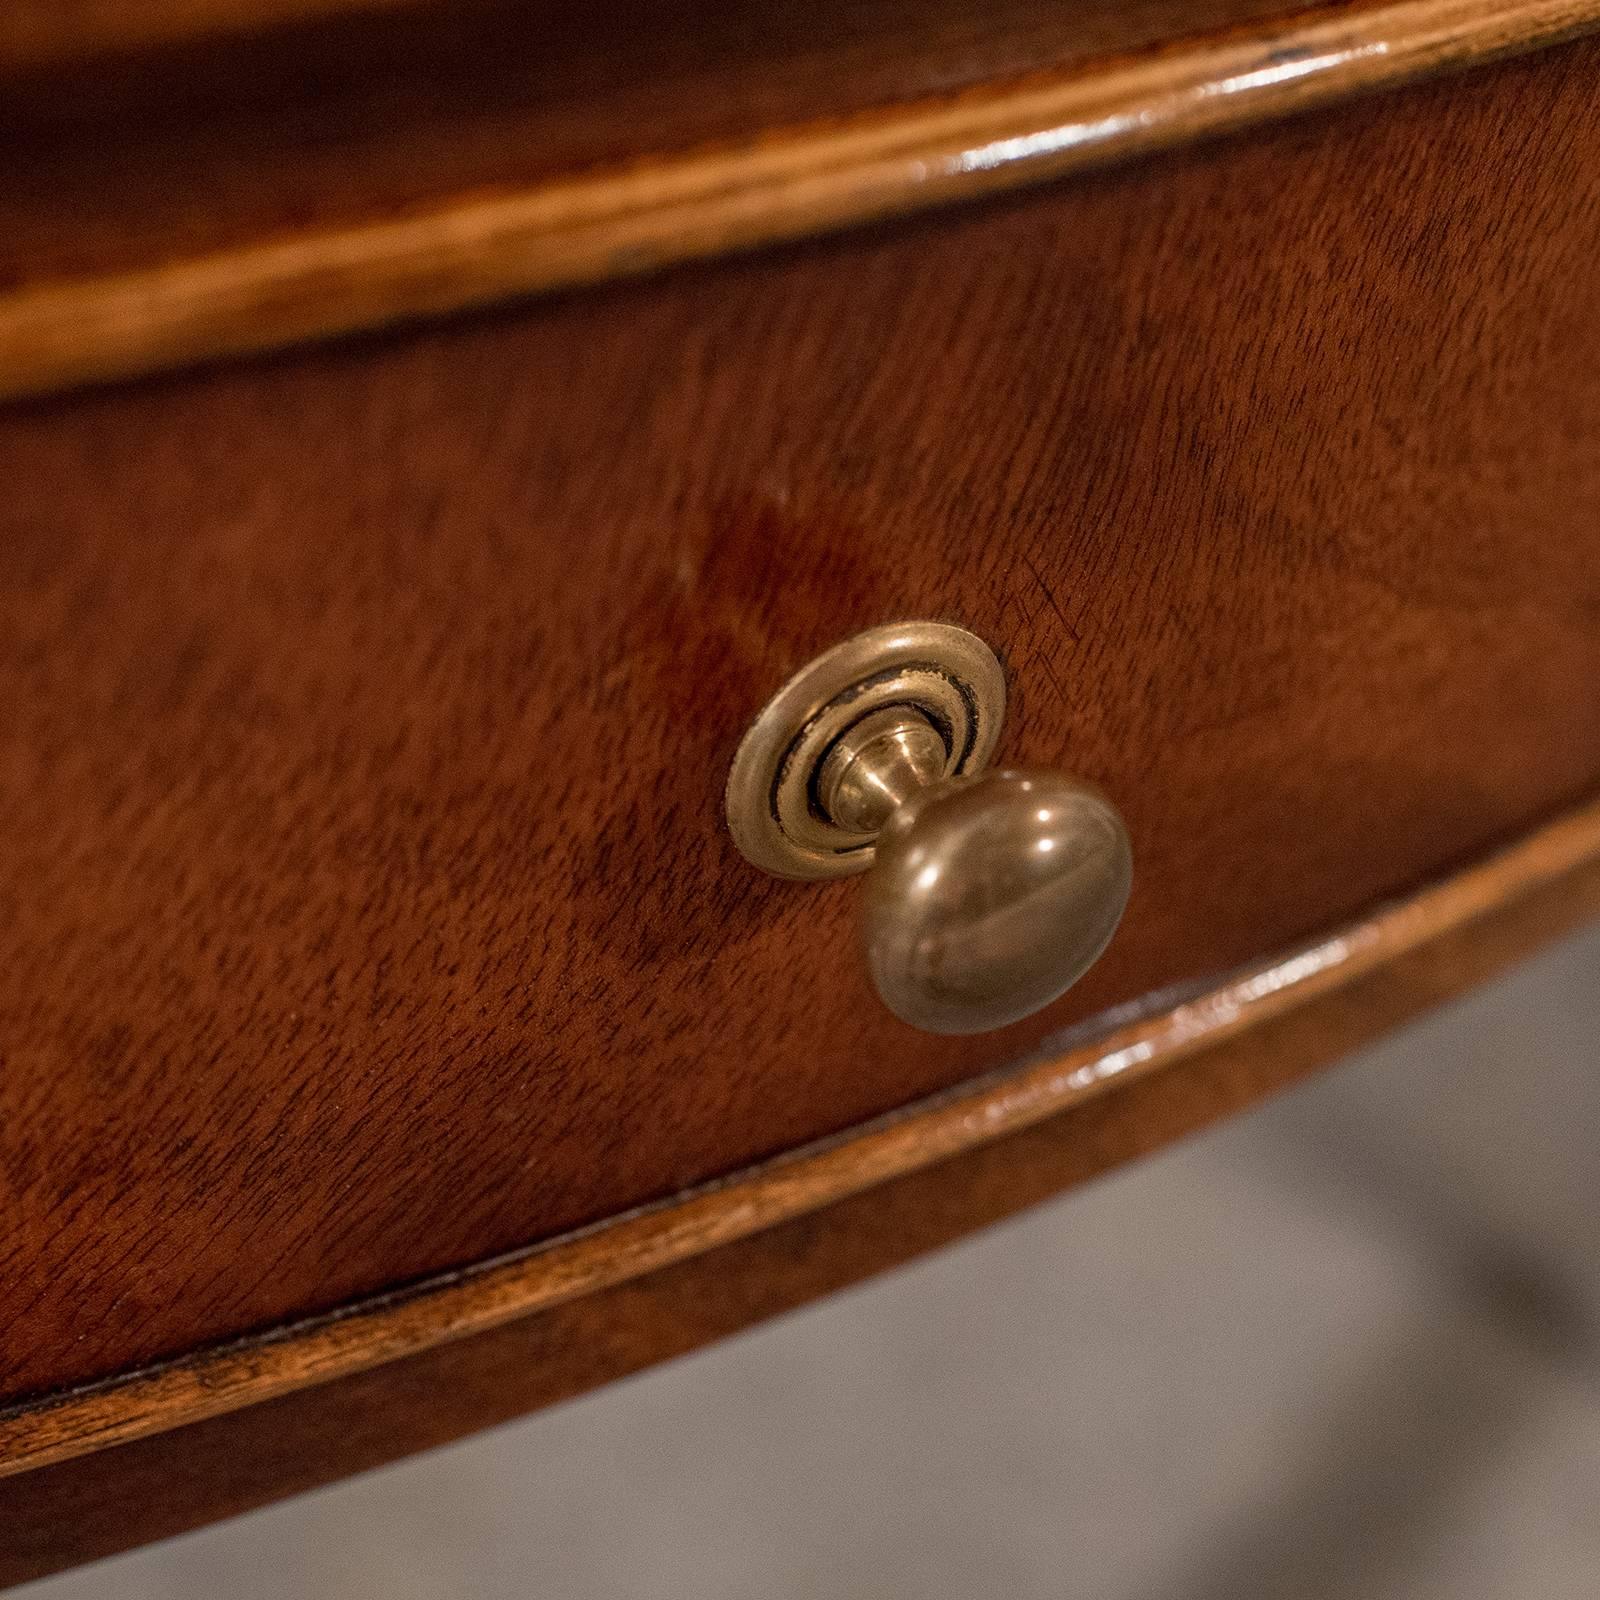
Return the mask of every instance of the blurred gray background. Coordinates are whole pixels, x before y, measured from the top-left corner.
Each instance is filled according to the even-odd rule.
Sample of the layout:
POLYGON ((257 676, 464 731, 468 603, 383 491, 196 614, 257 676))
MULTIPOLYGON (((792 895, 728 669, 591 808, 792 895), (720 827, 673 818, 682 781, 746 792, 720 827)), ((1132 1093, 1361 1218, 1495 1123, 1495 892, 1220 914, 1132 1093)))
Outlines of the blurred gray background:
POLYGON ((585 1400, 309 1497, 23 1590, 33 1600, 436 1600, 441 1597, 946 1600, 1079 1596, 1100 1600, 1488 1600, 1594 1600, 1600 1585, 1600 933, 1592 933, 1259 1111, 888 1278, 585 1400))

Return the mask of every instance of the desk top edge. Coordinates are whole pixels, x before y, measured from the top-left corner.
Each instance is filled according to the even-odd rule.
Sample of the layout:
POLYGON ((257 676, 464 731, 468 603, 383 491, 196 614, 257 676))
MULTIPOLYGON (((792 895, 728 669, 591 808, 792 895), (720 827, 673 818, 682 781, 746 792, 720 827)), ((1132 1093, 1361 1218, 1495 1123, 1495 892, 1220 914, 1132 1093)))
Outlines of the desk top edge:
MULTIPOLYGON (((107 183, 91 193, 100 243, 79 249, 66 201, 51 215, 34 214, 29 196, 53 191, 35 175, 9 203, 12 258, 0 264, 0 398, 27 397, 412 322, 536 294, 648 273, 671 265, 804 238, 1004 191, 1575 37, 1600 26, 1600 0, 1391 0, 1267 14, 1129 48, 1026 36, 1002 74, 885 102, 846 89, 825 115, 767 119, 683 148, 640 146, 596 163, 515 176, 476 170, 471 152, 444 166, 436 191, 397 202, 366 185, 361 163, 378 155, 357 141, 335 153, 340 199, 290 193, 274 213, 241 211, 225 233, 139 220, 139 186, 107 183), (1020 58, 1054 63, 1015 71, 1020 58)), ((222 172, 236 190, 293 160, 293 147, 276 148, 270 124, 224 132, 237 148, 188 145, 168 127, 139 160, 150 187, 183 193, 222 172)), ((88 123, 64 136, 88 147, 60 158, 91 171, 105 130, 88 123)), ((500 144, 517 127, 501 113, 500 144)))

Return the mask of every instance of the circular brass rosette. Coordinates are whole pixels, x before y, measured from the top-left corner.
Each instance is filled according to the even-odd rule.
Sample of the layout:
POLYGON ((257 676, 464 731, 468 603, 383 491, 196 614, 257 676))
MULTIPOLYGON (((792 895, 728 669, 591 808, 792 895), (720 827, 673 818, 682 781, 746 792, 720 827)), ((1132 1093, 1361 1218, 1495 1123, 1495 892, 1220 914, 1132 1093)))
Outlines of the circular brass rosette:
POLYGON ((912 707, 927 717, 942 736, 947 754, 944 777, 978 772, 988 760, 999 735, 1005 705, 1004 675, 989 646, 965 629, 942 623, 908 622, 871 628, 824 653, 791 678, 764 708, 740 743, 726 787, 728 822, 738 848, 754 864, 775 875, 797 879, 835 878, 865 871, 874 863, 874 836, 842 829, 823 812, 816 793, 817 776, 833 743, 863 717, 887 707, 912 707))

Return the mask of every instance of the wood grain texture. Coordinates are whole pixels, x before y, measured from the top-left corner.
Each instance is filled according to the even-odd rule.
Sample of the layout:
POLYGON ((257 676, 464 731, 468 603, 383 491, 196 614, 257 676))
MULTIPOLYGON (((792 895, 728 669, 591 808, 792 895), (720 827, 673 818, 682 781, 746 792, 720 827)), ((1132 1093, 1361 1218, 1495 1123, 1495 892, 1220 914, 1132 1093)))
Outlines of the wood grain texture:
POLYGON ((1600 379, 1597 53, 1582 45, 1340 114, 941 220, 549 303, 525 314, 125 391, 12 408, 0 430, 0 705, 0 1173, 8 1225, 0 1240, 0 1393, 17 1400, 112 1374, 531 1244, 863 1121, 1032 1053, 1065 1025, 1295 942, 1480 852, 1600 785, 1600 379), (1129 817, 1139 869, 1124 933, 1083 986, 1045 1016, 987 1038, 933 1041, 900 1027, 873 1002, 856 964, 851 888, 757 882, 724 837, 719 790, 744 723, 795 666, 853 629, 905 614, 958 619, 1005 651, 1013 696, 1006 759, 1073 768, 1106 787, 1129 817))
MULTIPOLYGON (((679 1235, 680 1255, 607 1252, 630 1260, 633 1274, 607 1282, 591 1276, 538 1303, 528 1295, 511 1321, 463 1325, 459 1314, 485 1280, 452 1282, 403 1303, 373 1305, 353 1320, 361 1339, 381 1323, 411 1322, 414 1353, 318 1385, 0 1480, 0 1586, 24 1581, 380 1464, 569 1397, 871 1275, 1237 1110, 1526 954, 1600 908, 1600 808, 1589 807, 1505 854, 1294 957, 1237 977, 1224 988, 1079 1044, 1067 1057, 1036 1065, 794 1162, 777 1163, 700 1202, 724 1224, 679 1235)), ((177 1375, 194 1380, 288 1368, 308 1382, 307 1359, 332 1326, 185 1364, 177 1375)), ((579 1240, 505 1267, 501 1277, 552 1286, 559 1252, 592 1248, 579 1240)), ((103 1422, 137 1395, 136 1385, 85 1398, 103 1422)), ((677 1207, 615 1226, 671 1233, 677 1207)), ((51 1411, 26 1420, 50 1426, 51 1411)))
POLYGON ((228 54, 12 84, 0 137, 0 315, 0 396, 32 393, 401 321, 795 237, 1011 187, 1560 39, 1600 22, 1600 0, 1397 0, 1287 12, 1265 0, 1056 5, 1007 0, 991 13, 955 3, 834 5, 833 14, 751 0, 712 6, 697 29, 673 7, 624 8, 611 19, 474 5, 445 24, 433 10, 300 36, 292 49, 249 40, 228 54))

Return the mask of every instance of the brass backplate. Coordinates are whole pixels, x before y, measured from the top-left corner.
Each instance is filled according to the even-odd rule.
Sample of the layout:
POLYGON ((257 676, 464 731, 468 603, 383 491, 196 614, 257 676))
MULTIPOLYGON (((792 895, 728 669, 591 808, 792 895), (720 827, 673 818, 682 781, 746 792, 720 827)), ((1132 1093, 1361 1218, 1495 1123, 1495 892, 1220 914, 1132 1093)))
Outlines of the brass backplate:
POLYGON ((864 871, 873 864, 873 836, 844 830, 827 818, 816 799, 816 777, 834 741, 863 717, 884 707, 910 705, 927 715, 943 736, 948 754, 945 776, 979 772, 993 751, 1003 718, 1006 691, 1000 663, 988 645, 965 629, 946 623, 910 622, 878 626, 848 639, 811 662, 785 684, 755 719, 737 751, 726 786, 726 814, 736 845, 752 863, 777 876, 800 879, 834 878, 864 871))

